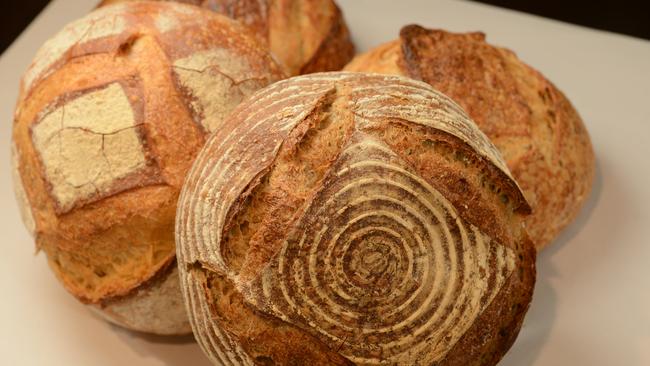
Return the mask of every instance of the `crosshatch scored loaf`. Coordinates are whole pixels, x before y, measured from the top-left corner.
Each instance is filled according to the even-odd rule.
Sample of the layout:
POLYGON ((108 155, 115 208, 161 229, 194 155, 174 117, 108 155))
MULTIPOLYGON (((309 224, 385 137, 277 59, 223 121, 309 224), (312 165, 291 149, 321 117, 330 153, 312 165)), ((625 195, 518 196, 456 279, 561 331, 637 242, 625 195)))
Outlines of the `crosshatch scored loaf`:
POLYGON ((345 69, 349 71, 376 72, 406 76, 427 82, 459 103, 498 148, 531 204, 533 212, 526 221, 527 229, 538 250, 549 244, 577 215, 590 193, 595 169, 594 155, 588 133, 580 117, 564 94, 538 72, 519 60, 513 52, 487 44, 483 33, 456 34, 438 30, 430 30, 414 25, 403 27, 399 39, 385 44, 357 57, 345 69))
POLYGON ((179 200, 176 224, 177 251, 181 284, 196 339, 215 365, 352 365, 395 364, 404 365, 495 365, 515 340, 533 293, 535 250, 521 223, 530 208, 494 146, 455 103, 426 84, 402 77, 348 73, 323 73, 282 80, 262 90, 237 107, 221 128, 209 139, 191 169, 179 200))
POLYGON ((218 129, 229 112, 255 90, 284 77, 266 50, 246 28, 227 18, 194 6, 173 3, 135 2, 102 8, 69 25, 42 46, 24 76, 16 109, 13 136, 13 160, 16 192, 26 225, 35 238, 37 247, 45 252, 51 267, 68 291, 82 301, 102 310, 111 321, 136 330, 164 334, 186 333, 190 330, 180 292, 176 268, 173 230, 177 197, 186 173, 209 132, 218 129))
MULTIPOLYGON (((163 1, 173 1, 197 5, 217 12, 239 21, 252 29, 259 38, 271 51, 288 75, 296 75, 324 71, 334 71, 342 69, 354 56, 354 47, 341 11, 333 0, 159 0, 163 1)), ((135 0, 104 0, 98 5, 101 6, 135 0)))

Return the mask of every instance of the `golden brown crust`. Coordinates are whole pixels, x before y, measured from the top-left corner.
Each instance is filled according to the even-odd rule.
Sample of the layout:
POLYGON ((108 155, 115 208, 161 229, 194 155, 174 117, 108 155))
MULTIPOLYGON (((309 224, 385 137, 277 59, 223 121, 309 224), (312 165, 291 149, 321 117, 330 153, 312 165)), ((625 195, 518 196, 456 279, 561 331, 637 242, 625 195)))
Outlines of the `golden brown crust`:
POLYGON ((173 3, 133 2, 99 9, 68 26, 43 45, 23 79, 14 122, 15 165, 34 219, 36 244, 45 251, 52 269, 70 292, 84 302, 94 304, 127 296, 164 271, 175 258, 173 230, 176 202, 185 175, 210 130, 218 129, 227 113, 256 89, 284 76, 265 49, 244 27, 224 17, 196 7, 173 3))
POLYGON ((100 316, 113 323, 132 330, 160 335, 181 335, 191 333, 191 328, 186 313, 186 309, 181 297, 177 295, 181 292, 176 263, 175 259, 153 277, 127 295, 103 300, 101 304, 90 305, 100 316))
POLYGON ((521 256, 519 266, 510 276, 495 299, 476 320, 466 333, 446 355, 443 364, 448 365, 467 366, 497 365, 505 353, 501 350, 508 350, 515 341, 523 323, 524 317, 529 307, 535 285, 536 275, 535 263, 536 259, 536 251, 533 243, 524 231, 523 236, 517 244, 521 248, 517 250, 521 256), (485 352, 486 349, 497 351, 485 352))
MULTIPOLYGON (((288 75, 294 75, 326 71, 334 71, 342 69, 354 56, 354 46, 351 41, 349 31, 346 25, 341 11, 333 0, 167 0, 197 5, 214 11, 239 21, 246 25, 258 35, 259 39, 269 47, 288 75)), ((131 0, 103 0, 97 7, 126 2, 131 0)))
POLYGON ((514 182, 502 176, 496 167, 485 161, 460 139, 430 128, 414 127, 407 122, 397 123, 393 122, 374 132, 403 159, 415 168, 419 175, 426 179, 456 207, 460 216, 480 228, 482 231, 505 245, 514 245, 515 238, 521 234, 517 231, 511 233, 508 229, 511 216, 501 214, 505 206, 512 211, 528 214, 530 210, 519 189, 514 182))
POLYGON ((513 52, 487 44, 482 33, 455 34, 437 30, 429 30, 413 25, 402 28, 399 40, 386 44, 358 57, 345 68, 350 71, 371 71, 408 76, 427 82, 459 103, 492 140, 504 156, 511 171, 523 189, 533 209, 533 214, 527 220, 527 228, 538 249, 551 242, 565 226, 573 220, 589 194, 594 174, 594 156, 589 137, 581 119, 564 95, 538 72, 518 60, 513 52))
POLYGON ((328 71, 337 71, 342 69, 353 57, 355 53, 355 48, 351 40, 349 30, 344 20, 343 15, 340 9, 333 1, 334 12, 330 22, 330 28, 322 41, 311 57, 306 59, 298 74, 302 75, 312 73, 328 71))
POLYGON ((517 334, 533 292, 535 252, 521 225, 526 202, 495 149, 453 102, 424 84, 409 79, 366 74, 326 73, 285 80, 264 89, 234 111, 226 125, 208 141, 189 174, 179 202, 176 235, 181 281, 193 329, 200 345, 215 364, 282 364, 325 363, 444 365, 470 363, 494 365, 507 350, 517 334), (278 346, 278 336, 286 347, 278 346), (248 319, 243 324, 233 319, 248 319))
POLYGON ((292 325, 274 317, 268 316, 249 305, 227 277, 197 267, 192 270, 201 272, 196 275, 203 278, 207 291, 213 295, 210 299, 210 307, 218 321, 224 325, 254 362, 259 365, 353 365, 350 361, 329 349, 323 342, 292 325))

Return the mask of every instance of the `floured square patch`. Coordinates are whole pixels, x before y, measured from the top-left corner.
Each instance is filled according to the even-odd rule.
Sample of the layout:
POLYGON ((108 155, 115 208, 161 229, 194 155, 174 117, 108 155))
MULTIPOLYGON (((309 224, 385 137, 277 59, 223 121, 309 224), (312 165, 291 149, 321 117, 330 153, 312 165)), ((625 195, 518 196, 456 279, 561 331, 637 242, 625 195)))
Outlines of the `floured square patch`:
POLYGON ((224 120, 236 106, 257 90, 268 84, 267 79, 254 71, 247 59, 227 49, 216 48, 206 51, 196 52, 184 58, 174 61, 173 66, 174 73, 191 109, 194 119, 208 132, 213 132, 221 126, 224 120))
POLYGON ((92 202, 124 190, 153 183, 160 180, 157 167, 147 156, 147 152, 142 140, 142 108, 134 108, 128 94, 137 99, 137 91, 126 89, 120 82, 114 82, 100 88, 60 98, 32 128, 32 138, 35 149, 39 154, 52 195, 56 202, 57 212, 61 214, 86 203, 92 202))

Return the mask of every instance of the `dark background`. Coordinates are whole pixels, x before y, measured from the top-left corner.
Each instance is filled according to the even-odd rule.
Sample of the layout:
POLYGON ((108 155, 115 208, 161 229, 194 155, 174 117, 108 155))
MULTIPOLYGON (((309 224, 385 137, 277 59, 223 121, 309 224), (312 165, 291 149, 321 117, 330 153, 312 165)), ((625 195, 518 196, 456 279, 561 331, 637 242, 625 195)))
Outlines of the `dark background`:
MULTIPOLYGON (((588 2, 565 0, 566 1, 540 0, 529 1, 523 0, 478 0, 478 2, 504 7, 594 28, 607 30, 643 38, 650 39, 650 12, 647 5, 642 5, 636 2, 625 0, 603 2, 593 1, 588 2)), ((4 51, 31 21, 45 6, 50 1, 46 0, 24 0, 17 2, 9 0, 14 5, 6 7, 0 14, 0 52, 4 51)))

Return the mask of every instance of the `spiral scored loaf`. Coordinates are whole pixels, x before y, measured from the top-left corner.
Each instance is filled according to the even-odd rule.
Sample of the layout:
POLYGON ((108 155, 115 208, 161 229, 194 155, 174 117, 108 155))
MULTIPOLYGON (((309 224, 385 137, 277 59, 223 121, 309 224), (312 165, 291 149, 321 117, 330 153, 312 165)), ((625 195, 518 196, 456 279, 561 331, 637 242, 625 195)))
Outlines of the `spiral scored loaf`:
MULTIPOLYGON (((161 0, 187 3, 210 9, 246 24, 256 33, 261 41, 266 44, 289 76, 316 72, 341 70, 354 56, 354 47, 342 13, 333 0, 161 0)), ((134 0, 104 0, 98 6, 102 6, 134 0)))
POLYGON ((209 132, 218 128, 226 114, 253 91, 283 77, 268 53, 244 27, 227 18, 193 6, 169 3, 139 2, 102 8, 69 25, 43 45, 24 77, 15 114, 13 141, 15 187, 26 225, 35 238, 37 247, 46 253, 51 267, 68 291, 84 302, 99 308, 112 321, 132 329, 162 334, 187 333, 190 329, 180 292, 176 267, 173 230, 177 198, 185 175, 209 132))
POLYGON ((426 84, 401 77, 348 73, 323 73, 282 80, 262 90, 234 110, 222 129, 210 138, 196 160, 183 187, 177 213, 176 235, 181 285, 196 339, 213 362, 219 365, 323 364, 482 365, 495 364, 514 341, 533 293, 535 249, 522 228, 522 217, 530 208, 494 147, 455 103, 426 84))
POLYGON ((579 115, 564 95, 538 72, 519 60, 512 51, 488 45, 482 33, 454 34, 439 30, 430 30, 412 24, 402 29, 398 40, 385 44, 357 57, 345 69, 349 71, 376 72, 406 76, 427 82, 459 103, 502 153, 513 175, 521 186, 534 212, 526 221, 527 229, 538 250, 550 243, 575 218, 590 192, 594 174, 594 156, 588 133, 579 115))

